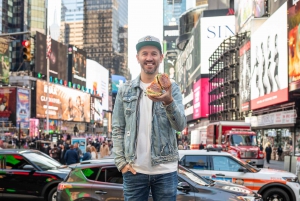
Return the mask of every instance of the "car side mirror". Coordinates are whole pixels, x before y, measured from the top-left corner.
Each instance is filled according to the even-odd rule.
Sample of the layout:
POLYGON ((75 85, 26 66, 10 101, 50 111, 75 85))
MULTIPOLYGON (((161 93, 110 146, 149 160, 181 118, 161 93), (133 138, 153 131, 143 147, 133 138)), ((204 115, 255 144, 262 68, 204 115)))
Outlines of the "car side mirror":
POLYGON ((177 188, 180 192, 181 191, 185 193, 189 193, 187 192, 191 191, 191 189, 188 183, 186 182, 179 182, 177 186, 177 188))
POLYGON ((35 168, 31 165, 25 165, 23 168, 23 170, 35 170, 35 168))
POLYGON ((238 172, 244 172, 245 173, 249 171, 244 167, 240 167, 238 170, 238 172))

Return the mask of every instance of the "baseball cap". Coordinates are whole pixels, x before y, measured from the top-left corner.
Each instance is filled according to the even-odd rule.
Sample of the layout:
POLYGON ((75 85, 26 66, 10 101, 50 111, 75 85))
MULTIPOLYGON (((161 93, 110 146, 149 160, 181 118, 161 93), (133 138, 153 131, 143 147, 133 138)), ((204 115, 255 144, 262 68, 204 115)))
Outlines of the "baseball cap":
POLYGON ((145 46, 155 46, 162 54, 162 48, 160 42, 161 41, 157 38, 149 35, 144 37, 140 39, 139 40, 137 44, 136 45, 136 49, 138 53, 140 49, 145 46))

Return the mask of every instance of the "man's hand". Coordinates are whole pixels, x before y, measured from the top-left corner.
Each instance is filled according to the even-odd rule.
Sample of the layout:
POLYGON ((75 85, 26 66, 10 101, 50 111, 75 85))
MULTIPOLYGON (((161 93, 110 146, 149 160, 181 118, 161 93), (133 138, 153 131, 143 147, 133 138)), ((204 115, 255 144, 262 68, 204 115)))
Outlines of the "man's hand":
POLYGON ((121 171, 122 175, 123 174, 129 171, 133 174, 136 174, 136 171, 130 166, 132 165, 127 164, 121 171))
POLYGON ((172 86, 170 86, 170 88, 168 90, 164 91, 164 92, 161 96, 155 97, 149 96, 148 94, 148 98, 155 102, 159 102, 159 101, 163 102, 164 105, 168 105, 173 102, 172 91, 172 86))

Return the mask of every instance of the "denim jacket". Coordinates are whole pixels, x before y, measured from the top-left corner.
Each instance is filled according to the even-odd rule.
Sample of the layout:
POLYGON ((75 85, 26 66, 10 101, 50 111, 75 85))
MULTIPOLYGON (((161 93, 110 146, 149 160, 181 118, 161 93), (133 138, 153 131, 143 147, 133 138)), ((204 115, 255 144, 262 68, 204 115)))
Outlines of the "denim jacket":
MULTIPOLYGON (((115 102, 112 119, 112 138, 114 147, 115 161, 117 168, 121 171, 125 165, 134 163, 136 156, 136 146, 139 127, 139 107, 140 99, 143 93, 142 89, 140 87, 140 75, 135 80, 129 81, 124 84, 119 89, 115 102)), ((182 131, 186 126, 186 118, 184 112, 184 107, 182 103, 182 97, 178 85, 174 82, 172 82, 172 90, 173 102, 166 106, 161 103, 163 102, 153 102, 152 109, 151 148, 151 162, 153 166, 164 163, 178 161, 178 150, 175 130, 182 131)))

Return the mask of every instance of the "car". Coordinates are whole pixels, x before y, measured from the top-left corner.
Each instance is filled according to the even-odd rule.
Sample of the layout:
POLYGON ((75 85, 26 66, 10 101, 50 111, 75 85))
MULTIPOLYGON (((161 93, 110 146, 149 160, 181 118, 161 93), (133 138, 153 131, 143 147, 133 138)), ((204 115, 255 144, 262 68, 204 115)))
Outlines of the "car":
MULTIPOLYGON (((114 160, 106 159, 102 161, 98 160, 83 161, 79 164, 68 166, 72 169, 64 181, 59 184, 57 190, 57 201, 80 201, 87 200, 91 201, 106 200, 124 200, 123 193, 123 180, 122 173, 119 172, 113 161, 114 160)), ((178 182, 177 200, 187 201, 188 200, 206 200, 211 201, 215 200, 248 201, 262 201, 261 196, 242 186, 233 184, 228 182, 215 182, 204 178, 183 167, 180 166, 178 170, 178 182)), ((150 193, 149 200, 153 200, 150 193)))
POLYGON ((298 181, 298 177, 292 173, 280 170, 262 168, 262 169, 254 167, 229 153, 218 150, 212 150, 208 149, 206 150, 179 150, 179 164, 185 167, 206 178, 209 178, 215 180, 221 180, 243 185, 252 190, 259 193, 263 198, 265 200, 273 200, 296 201, 300 200, 299 194, 300 190, 300 185, 298 181))
POLYGON ((53 159, 47 155, 37 150, 28 149, 24 150, 16 149, 0 149, 0 200, 3 200, 3 198, 13 198, 36 199, 34 198, 43 199, 46 201, 52 201, 56 199, 56 193, 58 184, 67 176, 70 170, 67 166, 64 166, 57 161, 53 159))

